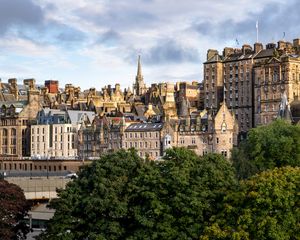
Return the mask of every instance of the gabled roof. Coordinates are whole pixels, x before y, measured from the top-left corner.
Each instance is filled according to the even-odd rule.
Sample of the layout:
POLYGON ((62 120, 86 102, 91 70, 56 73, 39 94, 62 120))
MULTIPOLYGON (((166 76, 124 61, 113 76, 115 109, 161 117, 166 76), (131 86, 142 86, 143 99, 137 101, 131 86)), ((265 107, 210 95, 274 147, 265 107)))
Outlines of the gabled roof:
POLYGON ((86 116, 91 124, 95 116, 95 112, 89 111, 83 111, 71 110, 67 110, 67 113, 69 117, 71 124, 76 124, 80 123, 83 119, 84 116, 86 116))

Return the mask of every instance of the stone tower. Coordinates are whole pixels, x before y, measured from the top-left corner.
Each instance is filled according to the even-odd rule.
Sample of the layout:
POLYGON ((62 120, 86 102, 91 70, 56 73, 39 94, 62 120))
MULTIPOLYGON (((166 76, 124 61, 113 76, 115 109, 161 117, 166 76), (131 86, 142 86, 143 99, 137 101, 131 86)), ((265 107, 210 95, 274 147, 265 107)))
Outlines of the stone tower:
POLYGON ((133 85, 134 93, 135 94, 138 96, 140 96, 146 93, 147 87, 146 89, 146 84, 144 83, 144 79, 142 75, 141 61, 140 54, 138 57, 138 64, 137 73, 135 81, 135 84, 133 85))

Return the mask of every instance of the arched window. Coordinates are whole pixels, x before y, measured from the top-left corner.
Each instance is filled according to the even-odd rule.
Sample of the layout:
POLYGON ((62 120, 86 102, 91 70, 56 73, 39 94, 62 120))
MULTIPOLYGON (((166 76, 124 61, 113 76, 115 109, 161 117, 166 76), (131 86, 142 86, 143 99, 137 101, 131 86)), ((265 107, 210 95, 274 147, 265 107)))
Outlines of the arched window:
POLYGON ((16 137, 17 133, 16 135, 17 132, 15 128, 12 128, 11 131, 11 145, 16 145, 16 137))
POLYGON ((9 143, 7 142, 8 136, 8 130, 7 129, 3 129, 2 132, 2 143, 3 145, 7 145, 9 143))

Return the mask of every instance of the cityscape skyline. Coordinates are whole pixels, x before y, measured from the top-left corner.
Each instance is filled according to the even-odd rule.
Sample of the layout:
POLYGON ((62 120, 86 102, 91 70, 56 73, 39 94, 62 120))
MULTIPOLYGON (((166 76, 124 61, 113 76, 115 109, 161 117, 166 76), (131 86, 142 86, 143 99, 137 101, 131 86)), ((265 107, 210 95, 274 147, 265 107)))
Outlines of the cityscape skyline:
POLYGON ((11 1, 3 0, 0 12, 0 46, 1 55, 0 60, 1 78, 6 79, 14 77, 21 79, 34 77, 41 84, 47 79, 59 80, 62 86, 68 83, 72 83, 85 89, 92 87, 100 88, 108 83, 120 83, 122 87, 132 86, 136 72, 136 62, 138 54, 142 56, 143 74, 148 85, 154 82, 203 81, 203 67, 201 63, 205 62, 207 49, 212 48, 220 50, 225 46, 240 47, 244 43, 254 44, 256 37, 255 21, 259 20, 259 41, 265 44, 282 38, 289 39, 295 38, 300 27, 296 25, 298 14, 290 14, 298 9, 299 1, 287 1, 283 3, 276 0, 267 0, 256 4, 249 1, 240 1, 215 2, 203 1, 197 2, 190 0, 184 3, 168 4, 168 1, 137 1, 129 3, 124 2, 92 1, 53 1, 15 0, 11 1), (224 8, 228 4, 232 8, 224 8))

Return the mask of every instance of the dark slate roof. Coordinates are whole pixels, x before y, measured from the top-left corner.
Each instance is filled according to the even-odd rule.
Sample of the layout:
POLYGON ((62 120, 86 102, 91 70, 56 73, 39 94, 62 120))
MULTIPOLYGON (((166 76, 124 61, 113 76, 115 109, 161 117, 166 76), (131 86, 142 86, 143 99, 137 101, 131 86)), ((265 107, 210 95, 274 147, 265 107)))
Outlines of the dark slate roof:
POLYGON ((135 123, 128 126, 125 131, 128 132, 139 132, 156 131, 160 131, 163 127, 163 123, 135 123))
POLYGON ((260 58, 273 57, 274 55, 274 50, 276 49, 265 49, 261 51, 255 56, 255 59, 260 58))

